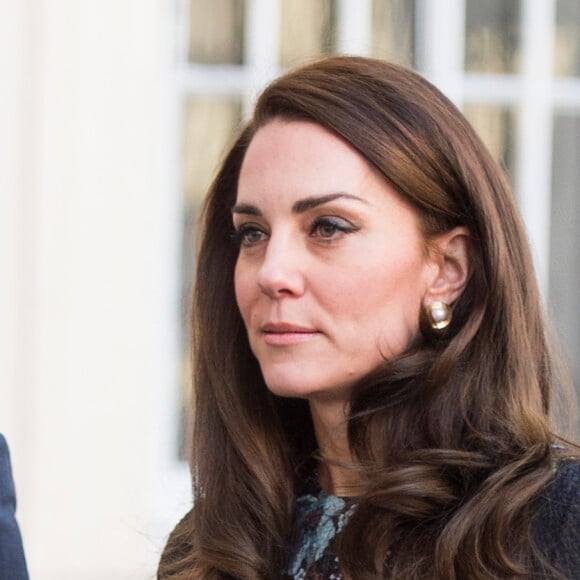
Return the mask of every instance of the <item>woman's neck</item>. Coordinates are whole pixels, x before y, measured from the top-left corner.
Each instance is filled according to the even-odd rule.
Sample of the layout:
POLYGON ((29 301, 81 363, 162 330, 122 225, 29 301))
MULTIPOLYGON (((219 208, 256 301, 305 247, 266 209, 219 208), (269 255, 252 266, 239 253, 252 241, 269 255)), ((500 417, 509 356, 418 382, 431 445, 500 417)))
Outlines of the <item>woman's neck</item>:
POLYGON ((329 494, 340 496, 351 496, 358 495, 361 483, 360 473, 355 467, 348 440, 347 426, 348 406, 344 401, 316 401, 310 400, 310 409, 319 450, 322 460, 319 467, 319 478, 322 489, 329 494))

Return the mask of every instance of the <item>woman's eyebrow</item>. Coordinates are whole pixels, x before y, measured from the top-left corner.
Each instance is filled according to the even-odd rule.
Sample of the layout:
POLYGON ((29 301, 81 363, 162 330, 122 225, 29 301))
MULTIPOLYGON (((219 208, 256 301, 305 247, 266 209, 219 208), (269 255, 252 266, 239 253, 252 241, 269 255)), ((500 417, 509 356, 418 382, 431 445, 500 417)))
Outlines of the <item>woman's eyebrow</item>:
POLYGON ((367 204, 369 203, 364 199, 355 195, 342 192, 338 192, 316 197, 309 197, 295 202, 292 207, 292 213, 302 213, 323 204, 339 199, 343 198, 355 200, 367 204))
MULTIPOLYGON (((355 195, 342 192, 337 192, 320 196, 304 198, 295 202, 292 206, 292 213, 298 214, 303 213, 320 205, 339 199, 343 198, 355 200, 367 204, 369 204, 365 199, 355 195)), ((258 216, 262 216, 262 213, 258 207, 254 205, 246 203, 242 203, 240 204, 236 204, 231 210, 233 214, 240 214, 258 216)))
POLYGON ((242 204, 237 204, 233 206, 231 210, 232 214, 240 214, 256 216, 262 216, 262 213, 257 206, 251 204, 245 203, 240 203, 242 204))

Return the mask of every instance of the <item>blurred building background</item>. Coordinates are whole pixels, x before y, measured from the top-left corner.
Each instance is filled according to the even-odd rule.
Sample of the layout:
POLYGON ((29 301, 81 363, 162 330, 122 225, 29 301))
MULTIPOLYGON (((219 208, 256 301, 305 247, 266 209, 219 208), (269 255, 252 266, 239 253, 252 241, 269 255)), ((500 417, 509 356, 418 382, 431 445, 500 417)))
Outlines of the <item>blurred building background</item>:
POLYGON ((580 281, 580 162, 580 3, 576 0, 140 0, 5 0, 0 5, 0 426, 11 445, 22 529, 32 577, 38 580, 151 579, 168 531, 189 506, 188 473, 183 459, 181 414, 187 374, 184 316, 193 268, 192 230, 196 212, 225 145, 264 84, 284 69, 325 53, 340 52, 380 56, 418 69, 464 110, 508 174, 529 231, 541 287, 576 380, 580 385, 580 311, 575 300, 580 281))

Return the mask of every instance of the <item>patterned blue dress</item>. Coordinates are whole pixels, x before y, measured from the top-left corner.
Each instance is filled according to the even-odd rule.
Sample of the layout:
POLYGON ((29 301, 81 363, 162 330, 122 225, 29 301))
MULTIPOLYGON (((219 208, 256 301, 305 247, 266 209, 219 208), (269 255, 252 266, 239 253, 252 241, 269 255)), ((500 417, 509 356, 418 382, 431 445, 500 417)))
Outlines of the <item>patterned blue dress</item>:
POLYGON ((297 536, 292 548, 288 569, 283 577, 288 580, 342 580, 336 553, 336 545, 339 535, 355 508, 354 500, 326 494, 319 488, 299 496, 296 503, 297 515, 297 536))

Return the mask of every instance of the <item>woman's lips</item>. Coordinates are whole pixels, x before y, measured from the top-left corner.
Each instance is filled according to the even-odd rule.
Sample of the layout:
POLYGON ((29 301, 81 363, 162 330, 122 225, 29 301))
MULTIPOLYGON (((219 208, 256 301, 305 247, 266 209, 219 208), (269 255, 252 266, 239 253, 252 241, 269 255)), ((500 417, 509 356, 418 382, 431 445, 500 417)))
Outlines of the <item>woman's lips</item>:
POLYGON ((263 333, 266 344, 277 346, 285 346, 303 343, 319 336, 320 332, 312 328, 288 323, 269 323, 264 325, 261 329, 263 333))

